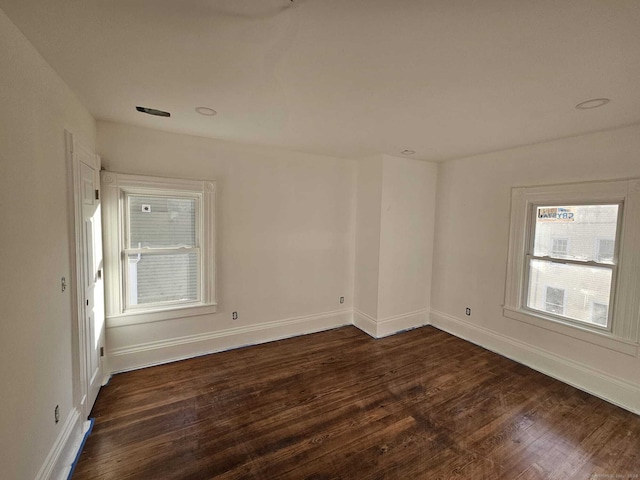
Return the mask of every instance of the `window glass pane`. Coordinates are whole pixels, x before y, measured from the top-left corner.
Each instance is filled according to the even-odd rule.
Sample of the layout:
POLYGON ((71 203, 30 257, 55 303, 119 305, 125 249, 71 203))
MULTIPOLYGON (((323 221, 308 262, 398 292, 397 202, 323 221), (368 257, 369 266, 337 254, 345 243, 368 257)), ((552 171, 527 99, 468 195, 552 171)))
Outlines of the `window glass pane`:
POLYGON ((560 264, 542 260, 532 259, 530 263, 529 276, 529 288, 526 305, 530 308, 563 316, 575 320, 591 324, 606 325, 606 314, 605 323, 595 322, 591 307, 596 303, 608 305, 611 287, 612 270, 605 267, 596 267, 568 264, 560 264))
POLYGON ((585 261, 598 261, 609 263, 613 263, 613 252, 617 227, 618 211, 619 205, 574 205, 572 206, 545 206, 536 208, 536 215, 534 249, 534 256, 547 256, 559 258, 567 258, 585 261), (598 254, 601 247, 603 254, 598 254), (596 240, 603 239, 602 243, 596 240))
POLYGON ((198 257, 196 253, 178 253, 174 254, 134 254, 127 256, 129 299, 130 305, 146 304, 161 302, 194 301, 198 299, 197 291, 198 285, 198 257))
POLYGON ((129 248, 151 247, 149 248, 167 248, 185 246, 189 247, 196 246, 196 198, 178 198, 155 196, 128 196, 129 224, 129 248))

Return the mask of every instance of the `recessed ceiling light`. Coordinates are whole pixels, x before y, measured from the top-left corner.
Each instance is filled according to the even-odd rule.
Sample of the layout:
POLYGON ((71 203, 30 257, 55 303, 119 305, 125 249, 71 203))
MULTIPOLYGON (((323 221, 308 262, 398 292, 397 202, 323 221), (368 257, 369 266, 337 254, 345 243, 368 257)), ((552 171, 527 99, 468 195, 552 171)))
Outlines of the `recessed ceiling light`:
POLYGON ((139 112, 144 113, 151 115, 165 117, 169 117, 172 115, 168 112, 159 110, 151 108, 146 107, 136 106, 136 110, 139 112))
POLYGON ((402 155, 412 155, 416 153, 415 151, 406 149, 401 152, 402 155))
POLYGON ((597 99, 592 99, 584 101, 576 105, 576 109, 591 109, 600 107, 605 105, 609 103, 611 99, 603 98, 595 98, 597 99))
POLYGON ((194 110, 198 113, 202 115, 209 116, 214 116, 218 113, 216 111, 208 107, 198 107, 194 110))

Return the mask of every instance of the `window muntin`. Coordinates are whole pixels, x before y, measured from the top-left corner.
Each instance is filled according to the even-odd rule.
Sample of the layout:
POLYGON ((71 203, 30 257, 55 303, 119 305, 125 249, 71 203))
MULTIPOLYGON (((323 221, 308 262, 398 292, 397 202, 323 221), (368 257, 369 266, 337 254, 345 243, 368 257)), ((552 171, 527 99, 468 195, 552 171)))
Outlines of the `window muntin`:
POLYGON ((199 195, 151 194, 135 194, 124 192, 124 247, 122 257, 124 264, 122 270, 125 293, 125 310, 157 308, 194 304, 200 302, 201 250, 199 213, 201 206, 201 199, 199 195))
POLYGON ((601 314, 595 318, 589 306, 594 302, 609 305, 613 294, 617 253, 614 248, 619 224, 620 204, 580 205, 533 205, 532 212, 529 251, 526 255, 526 282, 524 304, 526 308, 563 319, 610 330, 608 315, 603 324, 601 314), (613 250, 604 257, 593 250, 594 240, 599 237, 613 238, 613 250), (559 298, 560 289, 563 293, 562 303, 559 298), (548 287, 551 282, 555 287, 548 287))

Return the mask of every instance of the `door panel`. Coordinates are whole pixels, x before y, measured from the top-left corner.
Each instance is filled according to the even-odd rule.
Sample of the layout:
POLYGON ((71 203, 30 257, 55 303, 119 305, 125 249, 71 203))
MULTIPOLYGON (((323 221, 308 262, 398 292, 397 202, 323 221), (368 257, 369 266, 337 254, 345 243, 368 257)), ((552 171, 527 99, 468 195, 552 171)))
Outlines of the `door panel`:
POLYGON ((100 202, 96 197, 96 192, 99 188, 99 172, 95 155, 80 150, 78 155, 80 174, 81 207, 82 221, 81 225, 82 231, 82 269, 82 284, 84 288, 83 310, 82 315, 84 322, 84 336, 83 340, 85 353, 87 400, 86 412, 90 411, 94 403, 102 383, 103 373, 100 351, 104 340, 104 318, 103 285, 101 272, 102 264, 100 202))

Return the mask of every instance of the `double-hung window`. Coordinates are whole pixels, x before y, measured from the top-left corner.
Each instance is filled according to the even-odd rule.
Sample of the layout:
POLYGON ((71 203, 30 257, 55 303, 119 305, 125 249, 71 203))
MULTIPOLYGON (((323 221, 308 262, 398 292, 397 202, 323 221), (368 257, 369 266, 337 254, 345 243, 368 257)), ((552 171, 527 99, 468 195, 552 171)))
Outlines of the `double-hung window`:
POLYGON ((214 238, 215 184, 210 181, 180 180, 102 172, 103 198, 105 213, 105 268, 107 303, 107 321, 114 325, 163 320, 215 312, 215 277, 214 238))
POLYGON ((640 338, 640 277, 637 269, 640 264, 640 180, 624 180, 532 187, 517 187, 512 189, 510 234, 504 309, 504 316, 628 353, 634 352, 640 338))
POLYGON ((614 292, 617 256, 615 246, 622 210, 621 203, 607 204, 531 205, 529 235, 525 266, 525 277, 526 285, 524 306, 529 309, 557 316, 567 321, 587 324, 591 326, 608 328, 609 322, 602 323, 601 318, 594 322, 590 306, 594 303, 609 304, 614 292), (593 254, 593 246, 595 239, 604 236, 613 239, 611 255, 603 258, 593 254), (566 248, 569 242, 572 246, 571 253, 566 248))

